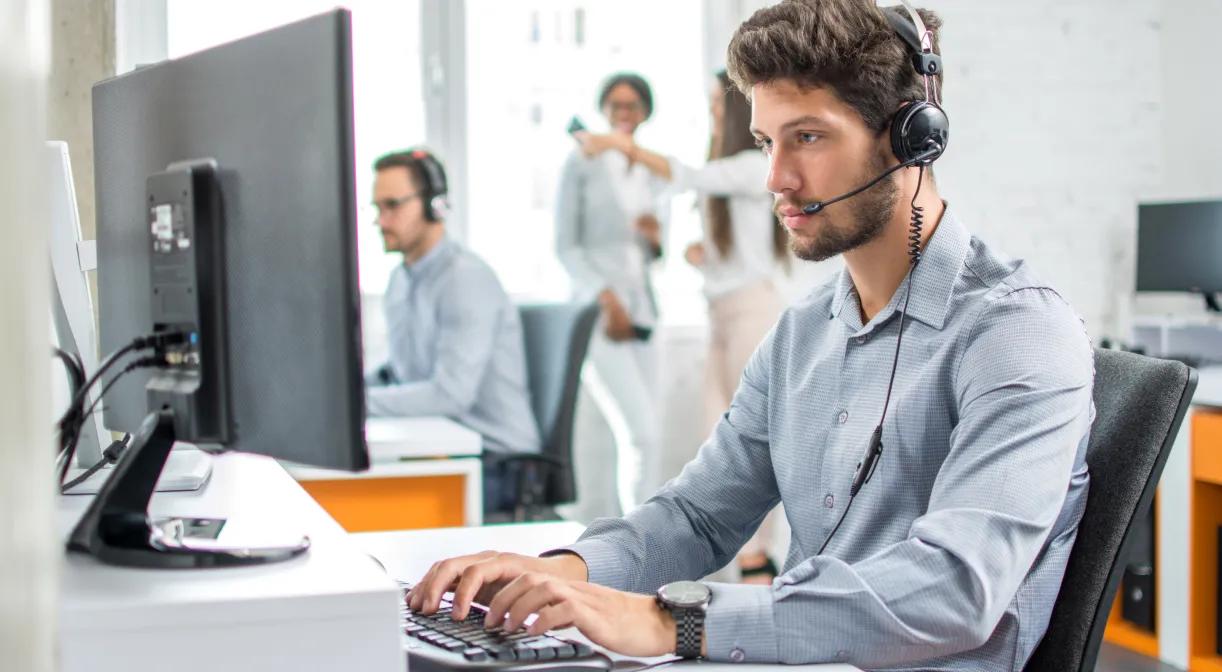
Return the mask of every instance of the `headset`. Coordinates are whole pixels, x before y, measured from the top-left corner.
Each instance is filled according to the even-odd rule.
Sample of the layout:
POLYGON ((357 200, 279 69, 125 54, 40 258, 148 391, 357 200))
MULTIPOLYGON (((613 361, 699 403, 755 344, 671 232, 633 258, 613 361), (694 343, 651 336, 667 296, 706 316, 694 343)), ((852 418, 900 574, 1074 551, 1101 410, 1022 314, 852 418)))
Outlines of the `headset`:
POLYGON ((912 51, 911 61, 915 71, 924 78, 925 100, 906 102, 893 116, 889 126, 890 143, 892 151, 899 163, 860 187, 830 199, 811 203, 802 208, 804 214, 811 215, 819 212, 829 205, 852 197, 874 186, 893 173, 901 169, 914 166, 928 166, 943 154, 949 140, 949 120, 940 104, 935 79, 931 84, 931 78, 942 72, 941 57, 933 52, 931 32, 927 30, 919 15, 907 0, 901 0, 902 6, 882 8, 882 13, 894 31, 912 51))
POLYGON ((445 218, 449 210, 447 181, 444 169, 440 162, 428 151, 422 148, 407 149, 407 154, 419 169, 416 173, 423 176, 423 180, 421 197, 424 205, 423 214, 426 220, 430 222, 439 222, 445 218))
POLYGON ((829 205, 852 197, 872 187, 899 169, 916 166, 920 169, 917 186, 910 205, 911 215, 908 243, 909 261, 908 281, 899 324, 899 330, 884 404, 880 418, 871 436, 864 456, 856 467, 846 508, 816 554, 821 555, 841 526, 858 492, 871 478, 883 451, 882 431, 893 387, 915 271, 921 256, 921 233, 923 225, 923 207, 916 205, 925 169, 943 154, 949 139, 949 121, 940 104, 935 80, 931 85, 931 78, 942 72, 941 57, 933 52, 931 32, 927 30, 919 15, 907 0, 900 0, 902 6, 882 8, 882 13, 893 30, 912 52, 911 62, 915 70, 924 80, 925 100, 905 102, 892 118, 889 129, 891 149, 899 163, 858 188, 828 200, 810 203, 802 208, 803 213, 809 215, 819 212, 829 205))

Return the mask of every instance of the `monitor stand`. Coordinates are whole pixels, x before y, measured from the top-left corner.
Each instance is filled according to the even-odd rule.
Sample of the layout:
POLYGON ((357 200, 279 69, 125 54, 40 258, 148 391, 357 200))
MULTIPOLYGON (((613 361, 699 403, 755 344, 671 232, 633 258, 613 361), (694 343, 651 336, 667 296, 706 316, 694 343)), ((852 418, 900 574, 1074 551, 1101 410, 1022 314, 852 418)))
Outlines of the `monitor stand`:
POLYGON ((253 565, 287 560, 306 551, 311 543, 306 536, 293 545, 255 548, 219 548, 183 533, 198 526, 197 519, 172 519, 152 520, 148 514, 148 506, 158 479, 175 442, 174 412, 165 408, 147 416, 109 478, 69 536, 68 550, 89 554, 108 564, 149 568, 196 568, 253 565))
POLYGON ((1211 291, 1204 291, 1200 292, 1204 295, 1207 311, 1214 313, 1222 313, 1222 305, 1219 304, 1218 298, 1216 293, 1211 291))
MULTIPOLYGON (((179 442, 174 447, 160 473, 156 487, 156 492, 183 492, 200 490, 208 481, 212 471, 212 455, 190 444, 179 442)), ((93 495, 98 493, 114 471, 113 465, 107 465, 79 484, 63 492, 64 495, 93 495)), ((79 468, 70 468, 65 479, 71 482, 87 470, 79 468)))

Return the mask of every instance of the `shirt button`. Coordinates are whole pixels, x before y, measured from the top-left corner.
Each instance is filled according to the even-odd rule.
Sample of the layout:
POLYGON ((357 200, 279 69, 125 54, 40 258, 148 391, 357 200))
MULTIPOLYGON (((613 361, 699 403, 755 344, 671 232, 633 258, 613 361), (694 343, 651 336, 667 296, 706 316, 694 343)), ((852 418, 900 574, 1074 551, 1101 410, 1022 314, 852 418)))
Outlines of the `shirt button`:
POLYGON ((856 344, 860 345, 864 344, 868 341, 869 335, 863 335, 855 338, 856 344))
POLYGON ((834 508, 835 503, 834 494, 827 494, 824 499, 824 506, 829 509, 834 508))
POLYGON ((847 659, 848 654, 846 650, 838 650, 836 653, 836 659, 839 661, 843 661, 847 659))
POLYGON ((737 648, 732 649, 730 653, 730 659, 732 662, 739 663, 743 662, 745 659, 745 652, 741 648, 737 648))
POLYGON ((837 417, 839 423, 842 424, 847 423, 848 415, 847 411, 842 410, 837 417))

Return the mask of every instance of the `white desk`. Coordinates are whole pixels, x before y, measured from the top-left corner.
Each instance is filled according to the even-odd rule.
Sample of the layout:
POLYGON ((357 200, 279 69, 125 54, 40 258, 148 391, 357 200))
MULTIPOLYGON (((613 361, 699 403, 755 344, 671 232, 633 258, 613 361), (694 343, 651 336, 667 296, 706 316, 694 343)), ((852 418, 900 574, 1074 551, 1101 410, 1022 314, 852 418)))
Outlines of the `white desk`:
POLYGON ((371 418, 366 421, 365 434, 371 460, 371 468, 361 474, 285 464, 290 474, 337 520, 349 531, 400 529, 454 525, 476 526, 482 524, 483 506, 482 462, 482 437, 474 431, 444 417, 413 417, 409 418, 371 418))
MULTIPOLYGON (((273 460, 249 455, 231 454, 215 458, 211 480, 200 492, 156 493, 149 510, 155 515, 229 518, 220 538, 236 545, 264 545, 305 533, 311 538, 312 549, 291 561, 256 567, 194 570, 145 570, 103 565, 86 556, 70 552, 64 560, 59 611, 60 670, 99 672, 257 670, 261 672, 342 671, 350 670, 400 672, 406 668, 398 627, 399 592, 396 586, 273 460)), ((93 497, 60 497, 56 521, 64 538, 93 497)))
POLYGON ((365 434, 371 460, 375 463, 388 462, 414 458, 478 456, 482 453, 482 437, 476 432, 445 417, 433 416, 404 418, 368 418, 365 424, 365 434))
MULTIPOLYGON (((356 544, 378 559, 392 576, 407 581, 417 581, 436 560, 490 549, 533 555, 568 544, 579 536, 585 527, 575 522, 548 522, 490 526, 475 528, 458 528, 389 532, 370 532, 350 535, 356 544)), ((698 669, 704 672, 776 672, 780 670, 793 670, 827 672, 861 672, 855 666, 840 664, 793 666, 719 663, 701 662, 678 662, 653 669, 663 669, 676 667, 698 669)), ((563 631, 566 636, 579 636, 575 630, 563 631)))

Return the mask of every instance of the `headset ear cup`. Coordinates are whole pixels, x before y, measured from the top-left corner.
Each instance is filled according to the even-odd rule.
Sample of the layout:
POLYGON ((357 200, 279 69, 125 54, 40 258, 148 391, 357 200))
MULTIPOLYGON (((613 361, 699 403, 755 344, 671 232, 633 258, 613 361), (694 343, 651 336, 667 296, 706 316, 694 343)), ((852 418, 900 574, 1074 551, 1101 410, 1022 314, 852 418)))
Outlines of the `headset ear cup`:
POLYGON ((939 150, 936 154, 919 162, 922 165, 928 165, 941 156, 947 145, 949 138, 949 121, 944 111, 936 104, 926 101, 913 101, 904 104, 894 116, 890 128, 891 147, 895 156, 902 163, 910 161, 915 157, 935 147, 939 150))
POLYGON ((448 198, 444 195, 438 195, 433 197, 426 202, 426 218, 432 222, 437 222, 447 218, 449 211, 449 205, 448 198))

